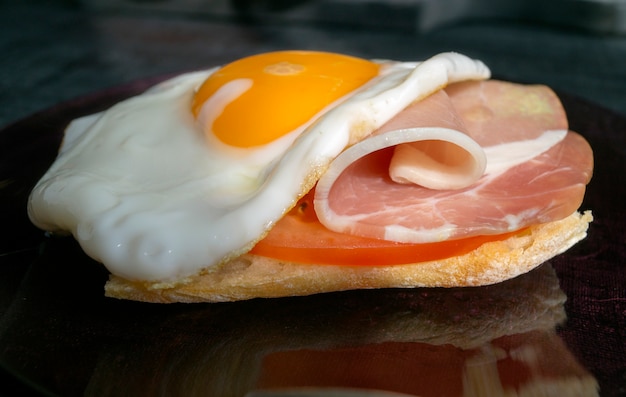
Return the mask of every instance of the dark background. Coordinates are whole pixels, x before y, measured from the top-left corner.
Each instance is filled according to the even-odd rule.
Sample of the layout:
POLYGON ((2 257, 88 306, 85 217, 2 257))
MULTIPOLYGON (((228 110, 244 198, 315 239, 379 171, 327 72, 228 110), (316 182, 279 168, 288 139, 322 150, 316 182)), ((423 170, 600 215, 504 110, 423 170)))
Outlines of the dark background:
POLYGON ((365 57, 420 60, 439 52, 453 50, 481 59, 490 66, 495 76, 515 81, 546 84, 626 115, 626 3, 619 0, 512 0, 505 2, 493 0, 213 0, 78 0, 32 1, 0 0, 0 127, 65 100, 138 79, 214 66, 248 54, 277 49, 313 49, 337 51, 365 57))

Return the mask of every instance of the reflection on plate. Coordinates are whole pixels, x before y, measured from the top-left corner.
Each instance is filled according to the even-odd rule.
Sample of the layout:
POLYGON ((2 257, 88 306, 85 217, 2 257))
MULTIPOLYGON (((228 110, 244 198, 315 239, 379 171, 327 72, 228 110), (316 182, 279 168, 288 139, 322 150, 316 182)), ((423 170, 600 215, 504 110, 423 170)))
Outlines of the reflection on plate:
MULTIPOLYGON (((96 295, 83 290, 69 291, 74 282, 54 275, 54 265, 81 249, 68 247, 69 242, 53 241, 27 277, 29 288, 41 292, 13 309, 32 316, 27 322, 23 317, 5 329, 1 343, 5 359, 46 376, 44 383, 54 382, 60 374, 73 377, 76 395, 83 387, 87 396, 151 395, 210 396, 249 396, 281 393, 328 392, 338 396, 336 388, 386 391, 423 396, 523 395, 532 390, 560 391, 557 395, 597 395, 595 379, 577 360, 557 334, 556 327, 565 320, 564 304, 567 300, 549 263, 521 277, 493 286, 477 288, 355 291, 276 300, 264 299, 221 304, 175 305, 149 305, 133 302, 105 301, 94 307, 86 307, 76 298, 96 295), (67 315, 43 321, 46 312, 54 309, 49 301, 55 293, 55 304, 65 307, 56 312, 67 315), (25 339, 25 333, 37 323, 44 325, 44 331, 25 339), (32 356, 24 357, 24 344, 28 342, 32 356), (81 313, 78 320, 70 316, 77 311, 81 313)), ((70 394, 65 383, 63 395, 70 394)), ((82 271, 71 266, 79 276, 82 271)), ((95 279, 86 281, 93 286, 95 279)))
POLYGON ((588 138, 596 154, 596 171, 582 209, 593 209, 595 220, 589 229, 590 237, 565 254, 528 274, 502 284, 479 288, 352 291, 305 297, 215 304, 179 305, 155 305, 104 299, 102 288, 107 275, 102 267, 85 256, 73 239, 47 239, 29 223, 25 213, 25 201, 31 187, 54 158, 65 124, 72 118, 101 109, 150 85, 155 81, 144 81, 60 106, 4 129, 0 134, 0 222, 11 227, 11 234, 1 240, 0 295, 0 364, 36 387, 61 395, 142 395, 297 396, 320 395, 351 396, 369 389, 372 396, 415 395, 519 395, 550 392, 554 395, 597 395, 597 384, 603 395, 618 395, 626 379, 626 349, 623 345, 625 324, 623 308, 626 274, 618 269, 626 260, 623 224, 626 172, 615 175, 615 169, 623 169, 626 156, 626 120, 566 96, 564 100, 573 127, 588 138))

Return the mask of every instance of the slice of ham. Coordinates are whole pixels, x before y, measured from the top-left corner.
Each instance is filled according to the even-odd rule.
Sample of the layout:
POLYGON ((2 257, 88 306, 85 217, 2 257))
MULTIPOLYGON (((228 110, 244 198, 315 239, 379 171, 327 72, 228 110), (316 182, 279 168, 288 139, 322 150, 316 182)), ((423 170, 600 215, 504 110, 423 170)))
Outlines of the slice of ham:
MULTIPOLYGON (((461 117, 456 113, 449 97, 444 91, 438 91, 420 101, 410 104, 399 116, 392 119, 359 143, 350 147, 334 160, 333 164, 327 172, 326 181, 334 181, 344 169, 357 160, 373 152, 386 148, 393 147, 395 151, 389 170, 390 178, 397 183, 411 183, 434 189, 456 189, 468 186, 475 182, 483 175, 486 165, 486 156, 480 145, 470 137, 461 117)), ((323 189, 323 182, 317 189, 323 189)))
POLYGON ((399 135, 399 131, 405 130, 403 134, 408 142, 395 146, 393 158, 389 166, 389 173, 392 180, 397 183, 412 183, 434 189, 456 189, 468 186, 475 182, 483 175, 486 165, 486 157, 481 147, 469 135, 463 120, 455 110, 450 98, 445 92, 440 90, 421 101, 414 103, 403 112, 403 117, 395 117, 372 135, 389 142, 394 142, 393 136, 399 135))
MULTIPOLYGON (((362 236, 402 242, 419 243, 434 242, 480 235, 499 234, 521 229, 529 225, 561 219, 576 211, 580 205, 593 170, 592 151, 586 141, 576 133, 568 132, 567 120, 559 100, 551 90, 542 86, 525 86, 490 80, 455 84, 437 96, 449 96, 445 110, 433 115, 431 102, 424 101, 413 104, 369 138, 355 145, 338 157, 318 183, 315 198, 315 208, 320 221, 330 230, 362 236), (371 144, 382 136, 384 142, 404 143, 408 141, 395 137, 406 135, 406 131, 455 132, 441 137, 453 146, 470 148, 460 150, 466 157, 466 164, 480 163, 480 151, 486 158, 485 173, 470 184, 460 188, 433 189, 413 183, 398 183, 392 180, 394 147, 386 143, 371 144), (476 152, 473 143, 483 148, 476 152), (461 146, 453 139, 464 140, 461 146)), ((456 175, 447 176, 443 167, 437 178, 454 179, 456 175)), ((438 106, 447 101, 436 97, 438 106)), ((428 135, 427 140, 438 139, 428 135)))

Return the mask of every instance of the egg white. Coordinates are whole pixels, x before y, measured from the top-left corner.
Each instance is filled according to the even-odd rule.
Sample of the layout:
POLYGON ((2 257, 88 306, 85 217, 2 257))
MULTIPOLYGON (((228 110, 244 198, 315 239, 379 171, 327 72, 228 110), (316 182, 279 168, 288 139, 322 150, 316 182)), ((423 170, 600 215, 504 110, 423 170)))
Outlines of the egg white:
MULTIPOLYGON (((216 69, 185 74, 158 85, 142 94, 119 103, 102 113, 76 120, 69 126, 59 156, 34 189, 29 200, 29 217, 39 227, 46 230, 71 232, 88 255, 101 262, 113 273, 126 279, 157 282, 179 280, 246 252, 309 190, 331 161, 347 147, 383 124, 414 100, 425 96, 453 81, 488 78, 490 72, 482 63, 458 54, 446 53, 421 63, 383 62, 380 75, 324 111, 296 132, 276 143, 248 150, 225 148, 223 143, 205 136, 203 128, 193 116, 190 107, 195 89, 216 69)), ((204 114, 200 119, 216 116, 204 114)))

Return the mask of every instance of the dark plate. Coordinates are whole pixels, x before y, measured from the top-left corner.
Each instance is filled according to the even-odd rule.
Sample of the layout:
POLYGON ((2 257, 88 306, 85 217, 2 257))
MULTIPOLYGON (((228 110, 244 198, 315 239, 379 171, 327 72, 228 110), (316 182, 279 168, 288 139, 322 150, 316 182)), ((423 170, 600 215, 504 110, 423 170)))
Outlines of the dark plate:
POLYGON ((0 133, 0 219, 4 232, 0 245, 0 363, 7 372, 24 382, 27 388, 56 395, 223 395, 242 396, 251 389, 303 386, 382 389, 427 396, 442 395, 444 387, 462 388, 461 373, 467 373, 469 358, 486 354, 485 345, 507 354, 508 362, 497 361, 503 387, 522 387, 534 370, 546 379, 596 380, 603 396, 626 395, 626 216, 626 118, 579 99, 561 93, 573 129, 586 136, 595 151, 595 174, 582 207, 593 210, 595 218, 586 240, 537 270, 515 280, 497 286, 451 290, 432 289, 352 291, 303 297, 218 304, 156 305, 103 298, 103 285, 108 275, 102 267, 85 256, 72 238, 50 239, 30 224, 26 215, 26 199, 31 188, 53 160, 65 125, 73 118, 103 109, 156 83, 154 79, 112 89, 60 105, 4 128, 0 133), (529 368, 513 352, 532 345, 539 364, 529 368), (563 373, 545 374, 561 364, 563 373), (561 322, 560 312, 566 311, 568 320, 561 322), (568 301, 552 299, 564 293, 568 301))

